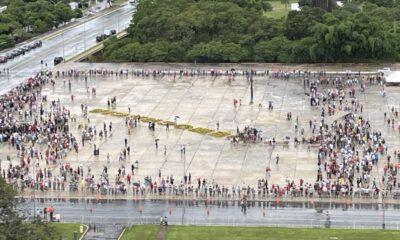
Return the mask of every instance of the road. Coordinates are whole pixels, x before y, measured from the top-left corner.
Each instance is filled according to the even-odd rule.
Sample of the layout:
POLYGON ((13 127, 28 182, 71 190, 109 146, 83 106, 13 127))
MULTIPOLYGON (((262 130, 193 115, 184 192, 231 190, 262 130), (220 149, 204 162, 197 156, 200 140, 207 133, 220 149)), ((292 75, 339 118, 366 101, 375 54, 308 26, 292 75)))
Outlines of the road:
POLYGON ((0 69, 9 68, 10 72, 8 76, 2 75, 0 77, 0 94, 4 93, 24 80, 42 70, 53 68, 53 61, 55 57, 63 57, 64 59, 68 59, 93 46, 96 44, 95 38, 105 30, 114 29, 118 32, 124 30, 129 26, 134 8, 132 5, 128 4, 122 7, 88 21, 84 21, 77 25, 60 31, 63 33, 47 39, 44 35, 43 45, 42 47, 35 49, 8 62, 0 65, 0 69), (48 63, 46 68, 45 64, 41 65, 41 59, 44 63, 48 63))
MULTIPOLYGON (((71 222, 81 222, 89 224, 93 223, 106 225, 115 224, 129 225, 140 223, 156 223, 161 215, 166 215, 169 219, 169 223, 174 224, 226 225, 236 225, 273 226, 324 227, 327 219, 326 211, 330 211, 331 227, 344 228, 382 228, 383 212, 380 204, 373 205, 369 204, 356 204, 352 205, 336 204, 286 203, 281 203, 277 206, 271 202, 267 203, 255 202, 249 203, 246 214, 242 213, 237 202, 225 201, 215 201, 207 205, 202 201, 176 201, 172 202, 163 200, 91 200, 85 201, 75 200, 50 199, 46 200, 36 200, 35 204, 36 208, 42 209, 51 205, 56 209, 56 213, 61 214, 62 221, 71 222)), ((400 229, 400 205, 386 205, 385 214, 385 220, 386 228, 400 229)), ((32 200, 28 200, 23 205, 29 213, 34 207, 32 200)))

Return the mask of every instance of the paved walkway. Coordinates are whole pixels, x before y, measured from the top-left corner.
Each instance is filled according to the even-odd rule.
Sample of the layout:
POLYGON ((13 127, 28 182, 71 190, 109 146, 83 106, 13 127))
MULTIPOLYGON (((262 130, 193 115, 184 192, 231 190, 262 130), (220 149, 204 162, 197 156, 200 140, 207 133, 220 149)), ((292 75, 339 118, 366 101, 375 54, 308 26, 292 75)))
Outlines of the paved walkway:
POLYGON ((124 225, 117 223, 112 224, 108 223, 107 224, 103 223, 92 223, 91 228, 87 233, 84 238, 86 240, 100 240, 117 239, 122 232, 124 228, 124 225), (96 228, 94 231, 94 227, 96 228))
MULTIPOLYGON (((88 77, 88 87, 96 87, 97 92, 95 96, 87 92, 84 79, 69 77, 59 78, 54 89, 49 86, 43 90, 43 94, 48 95, 49 102, 58 99, 70 109, 73 115, 78 117, 77 123, 72 123, 70 127, 73 134, 80 140, 79 124, 84 122, 81 112, 81 104, 87 104, 89 109, 100 108, 107 108, 107 99, 114 96, 117 98, 116 111, 127 112, 129 106, 133 113, 173 121, 175 116, 179 116, 179 123, 216 129, 216 123, 220 122, 220 129, 234 133, 237 127, 243 129, 246 125, 262 130, 266 139, 274 138, 280 140, 287 136, 293 138, 296 134, 294 128, 294 121, 286 121, 286 112, 291 112, 294 120, 298 115, 302 126, 308 131, 308 120, 319 117, 320 111, 311 107, 301 81, 297 80, 284 80, 261 77, 254 79, 254 104, 249 104, 250 97, 249 84, 242 75, 230 82, 227 77, 214 78, 201 76, 176 78, 170 77, 157 78, 119 77, 114 76, 106 77, 88 77), (234 98, 241 99, 242 105, 234 109, 233 102, 234 98), (269 111, 267 107, 269 101, 274 101, 274 111, 269 111), (62 81, 72 80, 72 91, 68 92, 68 85, 62 81), (69 100, 72 93, 75 97, 75 102, 69 100)), ((90 166, 96 181, 104 166, 108 166, 111 183, 118 170, 125 165, 126 173, 130 173, 130 166, 138 162, 138 170, 133 177, 133 181, 143 181, 145 175, 157 179, 160 170, 163 177, 173 175, 178 183, 183 179, 183 173, 191 174, 193 184, 197 178, 205 178, 210 182, 214 181, 227 186, 246 184, 256 186, 258 179, 266 178, 265 169, 268 165, 271 169, 270 183, 284 184, 287 179, 297 182, 301 177, 306 182, 314 182, 316 178, 316 149, 308 151, 306 146, 301 145, 294 147, 292 140, 288 148, 280 146, 273 147, 262 144, 241 144, 234 146, 229 141, 178 129, 167 130, 163 127, 157 125, 155 131, 149 130, 146 123, 142 123, 129 134, 125 126, 124 118, 112 117, 99 114, 89 114, 90 125, 95 125, 97 129, 103 129, 103 123, 113 123, 112 136, 101 140, 97 138, 94 143, 100 148, 100 156, 93 156, 93 145, 85 144, 78 153, 72 152, 62 161, 75 167, 82 164, 85 174, 90 166), (126 137, 132 152, 125 162, 119 162, 118 157, 123 148, 126 137), (186 147, 186 154, 181 154, 180 148, 183 143, 186 147), (275 164, 274 158, 278 153, 280 157, 279 165, 275 164), (159 138, 159 149, 155 147, 154 140, 159 138), (108 152, 111 157, 111 163, 107 163, 106 158, 108 152), (164 155, 164 145, 167 150, 164 155)), ((364 106, 364 115, 369 118, 372 128, 381 131, 388 143, 388 152, 392 153, 400 144, 399 133, 384 124, 383 112, 389 112, 392 107, 399 108, 398 101, 400 94, 397 87, 387 88, 387 98, 379 97, 379 86, 368 86, 364 94, 357 92, 357 98, 364 106)), ((383 170, 384 161, 379 161, 377 166, 373 166, 373 177, 380 181, 383 170)), ((0 148, 0 158, 4 159, 7 154, 16 160, 16 153, 3 144, 0 148)), ((96 67, 90 64, 81 65, 80 69, 96 67)), ((57 175, 60 164, 53 168, 53 175, 57 175)), ((45 163, 41 161, 40 166, 45 168, 45 163)))

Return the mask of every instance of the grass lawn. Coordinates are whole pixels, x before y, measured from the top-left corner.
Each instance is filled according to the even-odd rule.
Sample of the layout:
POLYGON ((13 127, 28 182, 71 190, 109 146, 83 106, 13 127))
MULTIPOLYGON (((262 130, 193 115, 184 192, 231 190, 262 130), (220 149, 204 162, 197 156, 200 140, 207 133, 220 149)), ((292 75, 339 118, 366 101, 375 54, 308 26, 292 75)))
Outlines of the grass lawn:
MULTIPOLYGON (((166 240, 223 240, 256 240, 260 239, 275 240, 370 240, 387 240, 400 239, 400 231, 380 230, 349 230, 327 229, 313 229, 291 228, 279 228, 257 227, 214 227, 192 226, 169 226, 166 235, 166 240)), ((151 240, 156 239, 160 226, 154 225, 146 225, 144 226, 135 226, 126 230, 122 239, 132 239, 151 240)))
POLYGON ((128 0, 113 0, 112 3, 114 4, 118 4, 118 5, 122 4, 126 2, 128 2, 128 0))
POLYGON ((285 9, 285 4, 282 4, 280 0, 272 0, 274 1, 269 1, 272 7, 272 11, 265 12, 265 15, 272 18, 277 18, 286 17, 288 13, 290 10, 290 3, 294 3, 299 1, 297 0, 289 0, 289 3, 285 9))
POLYGON ((159 225, 139 225, 137 226, 133 226, 126 229, 121 239, 122 240, 132 240, 136 239, 141 240, 156 239, 156 237, 159 231, 160 227, 159 225))
MULTIPOLYGON (((78 234, 78 239, 79 239, 81 235, 80 232, 80 228, 81 224, 63 223, 50 223, 50 225, 54 227, 57 232, 59 236, 58 240, 59 239, 63 239, 61 238, 65 235, 67 240, 73 239, 73 233, 75 230, 78 234)), ((86 227, 84 227, 84 232, 86 229, 86 227)))

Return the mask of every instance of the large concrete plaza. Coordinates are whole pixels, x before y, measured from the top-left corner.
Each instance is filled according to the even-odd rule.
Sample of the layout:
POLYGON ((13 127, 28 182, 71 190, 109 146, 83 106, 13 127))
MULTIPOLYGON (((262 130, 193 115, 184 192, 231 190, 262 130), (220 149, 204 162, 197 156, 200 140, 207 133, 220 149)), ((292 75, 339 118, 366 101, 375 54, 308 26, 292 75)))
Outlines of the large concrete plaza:
MULTIPOLYGON (((172 121, 179 115, 178 123, 215 129, 218 121, 222 130, 235 133, 238 126, 241 130, 247 125, 263 131, 264 138, 280 141, 287 135, 291 138, 289 147, 277 146, 273 147, 262 143, 252 143, 233 145, 229 140, 172 128, 168 131, 162 125, 157 125, 154 132, 148 129, 147 123, 141 123, 128 134, 124 118, 89 113, 90 125, 95 125, 98 130, 102 129, 104 122, 113 124, 112 136, 101 140, 97 137, 94 142, 100 149, 100 156, 93 156, 93 147, 86 142, 84 147, 80 146, 79 155, 72 150, 61 163, 69 163, 73 166, 83 165, 85 171, 89 165, 97 179, 104 166, 108 166, 112 183, 119 167, 123 164, 130 173, 130 165, 138 161, 138 170, 132 180, 141 182, 145 176, 151 176, 156 180, 160 169, 163 177, 173 175, 177 181, 181 181, 184 171, 192 176, 192 182, 199 178, 229 186, 243 184, 256 186, 258 179, 266 178, 266 166, 271 168, 270 183, 284 184, 287 178, 296 182, 302 177, 307 183, 316 181, 317 159, 316 148, 307 149, 305 145, 294 146, 293 141, 295 135, 294 120, 286 121, 286 114, 291 111, 293 119, 299 116, 300 128, 304 127, 306 135, 311 135, 308 125, 308 120, 320 117, 320 109, 311 106, 301 79, 284 80, 265 77, 254 77, 254 104, 250 104, 250 84, 243 75, 232 81, 223 76, 217 78, 209 76, 179 77, 165 76, 161 78, 124 76, 88 76, 88 86, 96 88, 98 94, 94 96, 86 90, 84 77, 61 77, 57 79, 54 90, 49 84, 42 92, 50 101, 58 99, 70 109, 72 114, 77 116, 77 123, 70 123, 71 132, 80 140, 79 123, 87 122, 82 115, 81 104, 87 104, 89 110, 97 108, 107 108, 107 99, 116 96, 117 100, 116 111, 127 112, 130 105, 132 113, 172 121), (126 137, 132 152, 125 162, 118 162, 119 153, 124 147, 126 137), (233 99, 240 99, 242 104, 235 109, 233 99), (274 111, 268 110, 268 101, 273 101, 274 111), (181 144, 186 145, 186 155, 181 154, 181 144), (68 90, 68 79, 72 81, 72 92, 68 90), (275 164, 275 157, 278 153, 280 157, 279 165, 275 164), (112 158, 108 165, 106 158, 108 152, 112 158), (155 139, 159 139, 159 148, 155 148, 155 139), (71 93, 76 99, 71 102, 71 93), (164 155, 164 145, 167 150, 164 155)), ((359 85, 355 96, 364 107, 363 115, 369 119, 373 130, 381 131, 389 146, 388 152, 392 154, 399 144, 398 122, 393 130, 384 123, 383 112, 390 112, 391 107, 399 108, 400 93, 397 87, 387 87, 387 97, 379 96, 379 86, 367 84, 366 92, 361 93, 359 85)), ((103 67, 90 64, 66 64, 58 68, 86 70, 103 67)), ((379 179, 383 170, 384 161, 379 161, 378 167, 374 166, 372 174, 379 179)), ((1 155, 16 156, 15 150, 11 150, 5 145, 1 145, 1 155)), ((111 65, 115 69, 119 69, 120 65, 111 65)), ((56 175, 59 167, 53 166, 56 175)), ((45 162, 40 162, 41 167, 45 167, 45 162)))

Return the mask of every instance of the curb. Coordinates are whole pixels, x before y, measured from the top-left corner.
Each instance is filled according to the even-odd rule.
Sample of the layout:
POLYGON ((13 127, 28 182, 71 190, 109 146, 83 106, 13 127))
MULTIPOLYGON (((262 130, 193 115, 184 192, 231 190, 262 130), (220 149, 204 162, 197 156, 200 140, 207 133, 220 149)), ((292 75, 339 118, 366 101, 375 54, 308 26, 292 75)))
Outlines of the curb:
MULTIPOLYGON (((91 55, 97 52, 102 50, 104 47, 104 43, 102 42, 100 42, 80 53, 64 61, 66 62, 63 63, 69 63, 78 62, 91 55)), ((119 39, 123 38, 128 35, 127 31, 125 30, 121 32, 120 32, 115 35, 116 38, 119 39)))
POLYGON ((83 52, 80 53, 66 60, 65 61, 64 63, 76 62, 81 60, 88 56, 97 52, 103 49, 104 47, 103 43, 101 43, 94 45, 95 46, 89 48, 83 52))
POLYGON ((80 224, 86 227, 86 229, 82 235, 79 239, 79 240, 83 240, 87 233, 89 229, 90 228, 86 225, 84 224, 80 224))
POLYGON ((122 237, 126 229, 126 227, 125 227, 118 237, 117 240, 121 240, 122 237))

